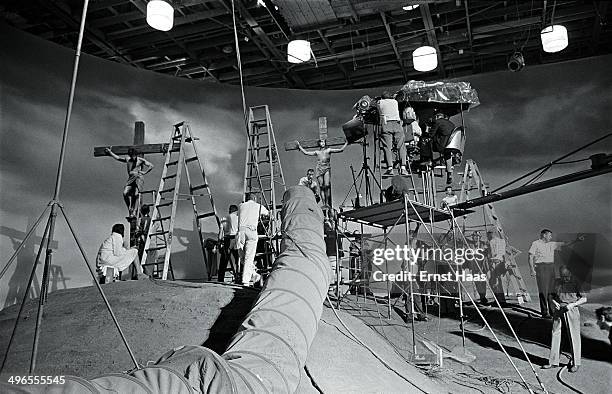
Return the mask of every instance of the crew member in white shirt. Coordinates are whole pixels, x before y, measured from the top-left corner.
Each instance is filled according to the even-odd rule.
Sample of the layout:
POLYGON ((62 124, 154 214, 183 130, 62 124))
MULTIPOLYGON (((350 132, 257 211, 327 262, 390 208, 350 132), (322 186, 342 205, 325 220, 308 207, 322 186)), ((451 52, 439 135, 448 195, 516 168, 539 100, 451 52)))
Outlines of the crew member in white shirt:
POLYGON ((238 231, 238 207, 233 204, 229 206, 229 214, 221 219, 218 238, 221 246, 220 250, 221 254, 221 259, 218 272, 218 282, 224 282, 228 262, 232 266, 234 273, 236 283, 238 280, 239 268, 238 270, 239 256, 236 244, 236 238, 238 231))
POLYGON ((377 104, 382 130, 380 142, 387 168, 384 175, 389 176, 395 176, 393 166, 394 162, 394 158, 392 150, 394 143, 398 150, 401 164, 400 175, 404 176, 409 175, 406 169, 406 158, 405 135, 402 127, 402 123, 399 111, 398 103, 393 97, 389 91, 385 91, 377 104))
POLYGON ((441 208, 446 209, 452 206, 457 204, 458 200, 458 199, 457 195, 453 192, 452 186, 447 186, 445 189, 445 196, 442 200, 441 204, 441 208))
POLYGON ((257 247, 258 237, 257 228, 260 217, 269 215, 268 209, 257 202, 255 193, 252 193, 247 196, 247 200, 241 204, 238 209, 238 225, 237 246, 240 257, 240 265, 242 268, 242 285, 249 286, 251 281, 256 282, 260 280, 260 275, 256 272, 254 261, 257 247))
POLYGON ((540 238, 532 243, 529 252, 529 263, 531 271, 531 275, 536 277, 539 295, 541 313, 543 318, 550 318, 552 309, 549 303, 549 295, 553 292, 555 284, 554 256, 554 252, 564 246, 567 246, 576 242, 584 240, 584 236, 578 237, 577 241, 569 242, 552 242, 552 231, 548 229, 543 229, 540 233, 540 238))
POLYGON ((126 249, 123 245, 124 242, 123 237, 125 229, 123 224, 118 223, 112 226, 112 230, 111 235, 104 240, 99 249, 96 259, 96 266, 99 274, 102 275, 105 267, 112 267, 116 272, 127 271, 132 264, 135 268, 138 279, 147 279, 148 275, 144 274, 143 270, 138 258, 138 249, 134 248, 126 249))

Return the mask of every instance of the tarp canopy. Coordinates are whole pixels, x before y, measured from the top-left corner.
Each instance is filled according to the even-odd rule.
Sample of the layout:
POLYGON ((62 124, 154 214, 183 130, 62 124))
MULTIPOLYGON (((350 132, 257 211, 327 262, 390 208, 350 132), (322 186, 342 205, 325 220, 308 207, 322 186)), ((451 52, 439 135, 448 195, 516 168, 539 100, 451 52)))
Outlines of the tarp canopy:
POLYGON ((417 111, 426 108, 434 108, 445 113, 450 116, 455 115, 463 110, 476 107, 480 104, 477 92, 468 82, 430 82, 410 80, 397 92, 396 99, 401 102, 409 102, 412 107, 417 111))

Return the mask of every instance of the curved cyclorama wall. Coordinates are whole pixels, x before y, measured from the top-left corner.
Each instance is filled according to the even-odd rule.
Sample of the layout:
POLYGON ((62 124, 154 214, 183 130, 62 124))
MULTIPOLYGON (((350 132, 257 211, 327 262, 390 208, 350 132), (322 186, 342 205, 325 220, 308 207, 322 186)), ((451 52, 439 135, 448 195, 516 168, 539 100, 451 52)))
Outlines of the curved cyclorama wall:
MULTIPOLYGON (((125 167, 109 158, 93 158, 93 146, 131 144, 134 124, 139 119, 146 123, 146 143, 167 142, 170 124, 187 119, 197 135, 219 211, 225 212, 229 204, 240 201, 244 168, 245 144, 239 87, 168 77, 84 55, 81 61, 68 144, 63 186, 60 196, 92 263, 100 245, 114 223, 125 222, 126 211, 121 194, 126 178, 125 167)), ((519 73, 501 72, 463 78, 479 91, 481 105, 466 115, 468 132, 464 158, 474 158, 490 185, 495 186, 539 166, 611 130, 612 120, 607 114, 612 106, 612 55, 538 67, 528 65, 519 73)), ((0 262, 5 263, 23 238, 24 234, 52 196, 74 52, 0 24, 0 166, 0 262)), ((610 203, 611 187, 608 175, 503 202, 497 206, 513 245, 525 252, 542 227, 552 228, 556 233, 591 233, 612 240, 610 203)), ((382 89, 346 91, 303 91, 278 89, 246 88, 247 105, 269 104, 278 145, 300 138, 317 138, 318 116, 328 116, 329 136, 341 136, 340 125, 353 116, 351 106, 363 94, 378 95, 382 89)), ((57 250, 52 263, 58 266, 52 277, 51 290, 89 285, 90 279, 64 223, 60 219, 56 232, 57 250)), ((188 205, 179 214, 173 259, 177 278, 200 278, 204 275, 200 252, 188 205)), ((25 285, 27 272, 38 246, 36 239, 25 246, 24 251, 0 283, 0 307, 13 304, 25 285)), ((339 204, 345 197, 351 183, 350 165, 357 171, 361 168, 361 148, 350 145, 345 152, 332 157, 332 180, 334 204, 339 204)), ((280 156, 287 183, 294 185, 306 169, 314 166, 313 160, 299 153, 280 150, 280 156)), ((146 189, 156 188, 162 166, 161 157, 151 159, 157 168, 146 178, 146 189)), ((586 162, 552 169, 551 175, 583 169, 586 162)), ((579 158, 598 152, 611 152, 611 142, 584 151, 579 158)), ((601 285, 610 284, 610 262, 594 277, 607 278, 601 285)), ((526 253, 522 253, 519 264, 526 265, 526 253)))
POLYGON ((331 276, 323 238, 323 214, 310 190, 303 186, 294 186, 285 191, 281 216, 283 237, 279 256, 273 269, 252 308, 222 357, 204 347, 190 346, 170 351, 160 358, 156 364, 132 372, 127 376, 112 374, 89 380, 68 376, 64 385, 51 384, 46 386, 27 385, 16 388, 3 384, 5 391, 16 393, 23 389, 27 392, 92 393, 132 392, 173 393, 181 394, 200 393, 294 393, 300 382, 310 346, 314 340, 331 276))

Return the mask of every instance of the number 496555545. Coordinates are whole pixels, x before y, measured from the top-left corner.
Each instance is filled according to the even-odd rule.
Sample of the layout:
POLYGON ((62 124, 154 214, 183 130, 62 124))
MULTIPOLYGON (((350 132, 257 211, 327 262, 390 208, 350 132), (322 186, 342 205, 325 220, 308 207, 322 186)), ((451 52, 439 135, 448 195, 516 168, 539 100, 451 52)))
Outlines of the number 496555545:
POLYGON ((8 378, 7 383, 11 384, 24 385, 37 385, 60 384, 65 384, 65 376, 37 375, 13 375, 8 378))

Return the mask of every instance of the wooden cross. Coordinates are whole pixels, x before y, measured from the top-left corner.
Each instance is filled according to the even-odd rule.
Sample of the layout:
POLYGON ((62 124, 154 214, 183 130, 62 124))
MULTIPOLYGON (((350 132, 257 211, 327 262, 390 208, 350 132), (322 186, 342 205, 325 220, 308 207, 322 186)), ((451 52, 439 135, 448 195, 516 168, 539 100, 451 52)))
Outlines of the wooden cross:
MULTIPOLYGON (((133 145, 112 146, 106 146, 94 147, 94 157, 109 156, 106 152, 106 148, 111 148, 112 152, 118 155, 127 155, 130 148, 135 149, 138 156, 142 157, 146 154, 154 154, 165 153, 168 151, 169 143, 151 144, 144 144, 145 128, 145 124, 141 121, 136 121, 134 128, 134 134, 133 145)), ((140 208, 138 206, 137 215, 131 220, 129 220, 130 226, 130 246, 136 246, 137 240, 136 233, 140 208)), ((142 205, 142 199, 140 199, 140 205, 142 205)))
MULTIPOLYGON (((314 139, 306 140, 299 140, 301 146, 306 149, 313 148, 319 148, 319 140, 326 140, 326 147, 342 146, 347 140, 343 137, 334 137, 328 138, 327 125, 327 117, 319 117, 319 138, 315 140, 314 139)), ((284 144, 286 151, 297 150, 297 145, 296 141, 289 141, 284 144)))
MULTIPOLYGON (((127 155, 129 149, 134 148, 139 156, 147 154, 165 153, 168 149, 169 143, 153 144, 144 144, 145 127, 144 122, 138 120, 135 124, 133 145, 112 146, 111 151, 118 155, 127 155)), ((101 146, 99 147, 94 147, 94 157, 108 156, 105 150, 111 146, 101 146)))

